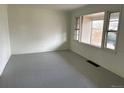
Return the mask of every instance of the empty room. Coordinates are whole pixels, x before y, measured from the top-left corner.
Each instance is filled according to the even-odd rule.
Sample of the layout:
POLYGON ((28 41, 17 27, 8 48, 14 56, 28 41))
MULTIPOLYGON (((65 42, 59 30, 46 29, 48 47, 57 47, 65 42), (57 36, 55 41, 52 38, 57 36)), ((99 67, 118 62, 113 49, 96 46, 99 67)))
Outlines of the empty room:
POLYGON ((124 86, 124 25, 124 4, 7 4, 1 4, 0 7, 0 88, 123 88, 124 86))

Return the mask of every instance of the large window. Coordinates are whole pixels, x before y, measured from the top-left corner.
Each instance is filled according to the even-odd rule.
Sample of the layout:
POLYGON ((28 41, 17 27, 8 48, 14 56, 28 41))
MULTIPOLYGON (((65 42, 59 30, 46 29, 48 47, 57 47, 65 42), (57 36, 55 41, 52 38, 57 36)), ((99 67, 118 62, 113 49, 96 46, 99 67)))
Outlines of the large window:
POLYGON ((118 31, 119 21, 120 12, 112 12, 110 13, 109 14, 109 18, 107 30, 106 36, 106 40, 105 47, 109 49, 113 49, 114 50, 116 48, 117 36, 118 31))
POLYGON ((82 20, 82 34, 80 38, 81 38, 81 42, 95 46, 100 47, 101 47, 102 41, 103 26, 104 24, 104 14, 106 13, 102 12, 99 12, 101 13, 96 13, 83 16, 81 17, 83 17, 82 20))
POLYGON ((111 12, 107 11, 109 12, 102 12, 94 13, 90 14, 77 17, 76 18, 75 33, 74 37, 75 35, 75 40, 79 40, 80 42, 94 46, 99 47, 99 48, 103 46, 103 48, 107 48, 113 50, 115 50, 116 46, 118 32, 119 24, 119 18, 120 14, 119 10, 118 12, 111 12), (103 20, 106 19, 108 20, 103 20), (104 31, 104 35, 103 33, 104 31))

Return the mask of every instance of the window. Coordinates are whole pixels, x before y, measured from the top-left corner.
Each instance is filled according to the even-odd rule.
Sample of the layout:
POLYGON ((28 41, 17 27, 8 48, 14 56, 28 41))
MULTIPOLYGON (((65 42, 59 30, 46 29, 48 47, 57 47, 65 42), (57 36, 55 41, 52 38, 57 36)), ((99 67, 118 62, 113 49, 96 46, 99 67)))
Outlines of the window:
POLYGON ((75 22, 76 21, 75 27, 74 31, 75 29, 74 34, 74 40, 79 40, 79 36, 80 28, 80 17, 76 17, 75 20, 76 18, 75 22))
POLYGON ((87 44, 101 48, 99 47, 101 47, 109 49, 114 50, 116 49, 116 45, 118 32, 119 24, 120 11, 114 12, 106 11, 108 12, 102 12, 90 14, 78 17, 76 17, 75 35, 75 40, 77 40, 86 44, 87 44), (108 20, 105 20, 106 24, 105 22, 104 24, 104 19, 106 19, 108 20), (106 17, 105 15, 106 13, 106 17), (104 31, 103 30, 104 27, 104 31), (104 32, 104 34, 102 33, 104 32))
POLYGON ((99 12, 101 13, 96 13, 83 16, 82 25, 82 31, 81 38, 81 42, 95 46, 100 47, 101 47, 102 43, 102 35, 103 31, 104 19, 104 14, 106 13, 102 12, 99 12))
POLYGON ((109 19, 108 24, 106 35, 106 41, 105 46, 106 48, 114 50, 116 48, 117 36, 118 32, 119 20, 120 12, 111 12, 113 13, 109 13, 109 17, 108 21, 109 19))
POLYGON ((91 38, 91 45, 92 45, 96 46, 101 47, 102 41, 103 25, 104 21, 105 20, 93 20, 92 23, 92 31, 91 35, 92 33, 91 38))

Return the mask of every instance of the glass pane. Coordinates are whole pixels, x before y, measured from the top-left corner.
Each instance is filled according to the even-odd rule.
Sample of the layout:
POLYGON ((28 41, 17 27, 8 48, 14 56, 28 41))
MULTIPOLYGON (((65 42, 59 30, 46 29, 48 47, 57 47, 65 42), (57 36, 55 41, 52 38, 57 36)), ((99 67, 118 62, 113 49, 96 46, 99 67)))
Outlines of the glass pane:
POLYGON ((110 22, 109 23, 109 30, 112 30, 117 31, 118 29, 118 21, 112 21, 110 22))
POLYGON ((91 40, 91 44, 95 46, 101 47, 102 39, 103 28, 104 20, 93 20, 92 23, 92 33, 91 40))
POLYGON ((108 30, 112 30, 117 31, 118 30, 119 18, 120 12, 114 12, 116 13, 111 13, 110 16, 109 22, 109 26, 108 30))
POLYGON ((77 30, 76 36, 76 40, 80 39, 79 38, 79 30, 77 30))
POLYGON ((103 28, 104 18, 105 12, 98 12, 100 13, 96 13, 85 15, 83 16, 81 34, 81 42, 95 46, 100 47, 101 47, 102 38, 103 28))
POLYGON ((108 32, 107 39, 107 46, 106 47, 110 49, 115 49, 116 41, 116 36, 117 36, 116 32, 108 32))
POLYGON ((76 20, 76 29, 79 29, 80 27, 80 17, 77 17, 76 20))
POLYGON ((74 35, 74 40, 79 40, 79 30, 75 30, 74 35))
POLYGON ((75 19, 76 21, 75 26, 74 39, 74 40, 78 40, 79 36, 80 23, 80 17, 76 17, 75 19))

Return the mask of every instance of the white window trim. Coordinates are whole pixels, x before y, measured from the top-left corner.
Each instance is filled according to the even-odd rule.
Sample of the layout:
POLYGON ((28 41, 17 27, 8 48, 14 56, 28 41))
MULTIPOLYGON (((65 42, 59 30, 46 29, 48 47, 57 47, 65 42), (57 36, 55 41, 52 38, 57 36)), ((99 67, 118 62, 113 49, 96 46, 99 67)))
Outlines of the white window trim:
MULTIPOLYGON (((77 22, 76 22, 76 18, 78 18, 78 17, 81 18, 80 16, 76 16, 74 17, 73 38, 74 41, 79 41, 80 38, 80 35, 78 35, 78 39, 75 39, 75 31, 77 29, 77 22)), ((79 27, 79 32, 81 32, 81 25, 80 25, 80 27, 79 27)), ((79 21, 82 21, 79 19, 79 21)), ((77 38, 77 35, 76 38, 77 38)), ((81 23, 80 23, 81 24, 81 23)))
POLYGON ((107 52, 117 54, 118 43, 119 39, 120 27, 120 22, 122 11, 121 9, 117 9, 115 10, 107 10, 106 13, 105 17, 106 16, 105 18, 107 19, 104 20, 105 24, 104 23, 105 28, 104 26, 104 30, 103 33, 104 31, 103 36, 103 40, 102 45, 103 43, 102 47, 104 51, 105 50, 107 52), (120 12, 119 17, 119 21, 117 33, 116 40, 115 49, 106 48, 107 39, 105 38, 107 38, 107 34, 109 25, 109 21, 110 13, 115 13, 116 12, 120 12))
MULTIPOLYGON (((79 22, 81 22, 80 25, 81 23, 80 28, 80 32, 79 39, 74 41, 79 41, 77 42, 85 45, 86 45, 90 47, 93 47, 98 49, 103 50, 105 51, 114 54, 112 53, 117 54, 118 43, 119 39, 120 27, 121 19, 120 21, 122 14, 122 6, 120 9, 116 9, 112 10, 113 9, 109 10, 99 11, 95 12, 91 12, 92 15, 92 13, 105 12, 104 20, 103 31, 102 38, 102 42, 101 47, 100 47, 93 45, 82 42, 81 43, 81 38, 82 34, 81 36, 82 32, 82 24, 83 16, 86 14, 75 16, 75 18, 80 16, 81 21, 79 22), (113 13, 114 12, 120 12, 119 19, 119 21, 117 33, 116 42, 115 49, 113 49, 115 50, 111 49, 105 47, 106 33, 108 28, 108 21, 109 23, 108 17, 109 17, 108 13, 113 13)), ((91 14, 89 13, 85 15, 91 14)))
MULTIPOLYGON (((80 29, 81 31, 80 32, 81 32, 80 37, 79 37, 80 39, 79 39, 80 41, 79 41, 81 43, 96 48, 102 49, 102 45, 103 43, 101 44, 101 47, 99 47, 91 44, 88 44, 89 43, 81 42, 81 37, 82 37, 82 25, 80 26, 81 27, 80 29)), ((106 12, 105 11, 97 11, 97 12, 88 13, 88 14, 86 14, 87 16, 88 14, 99 13, 99 12, 104 12, 106 14, 106 12)), ((83 16, 85 16, 85 15, 81 15, 81 24, 82 24, 83 16)), ((104 27, 103 27, 103 33, 104 33, 104 27)), ((102 42, 103 42, 103 36, 102 36, 102 42)), ((105 21, 105 16, 104 16, 104 21, 105 21)), ((103 26, 104 26, 104 25, 103 26)), ((91 37, 91 36, 90 37, 91 37)))

